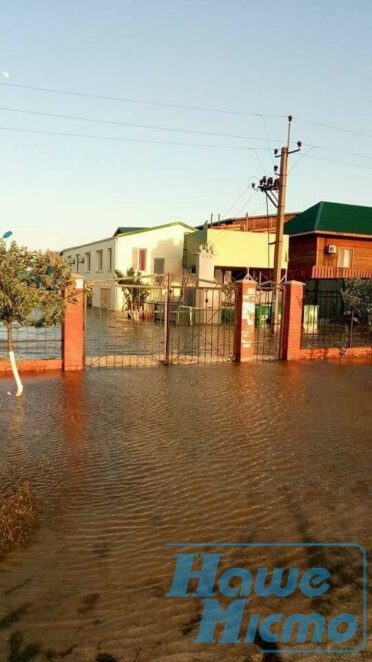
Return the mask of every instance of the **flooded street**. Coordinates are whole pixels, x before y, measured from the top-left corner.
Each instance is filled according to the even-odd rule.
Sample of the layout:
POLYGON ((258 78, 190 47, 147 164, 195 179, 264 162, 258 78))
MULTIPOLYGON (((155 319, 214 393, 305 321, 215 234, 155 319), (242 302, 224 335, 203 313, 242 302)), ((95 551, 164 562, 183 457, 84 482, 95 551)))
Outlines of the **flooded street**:
MULTIPOLYGON (((231 646, 194 644, 198 619, 196 602, 167 599, 174 565, 173 550, 165 547, 168 542, 355 542, 368 547, 370 537, 371 487, 372 367, 315 362, 310 364, 270 362, 243 366, 229 365, 203 367, 181 366, 135 369, 88 370, 83 374, 26 377, 24 398, 18 401, 5 393, 14 387, 10 379, 0 380, 0 486, 5 495, 27 481, 36 517, 22 544, 9 547, 0 562, 0 661, 64 659, 87 662, 141 662, 236 661, 324 659, 326 655, 263 655, 255 644, 231 646)), ((352 600, 348 584, 360 585, 358 561, 350 557, 339 587, 339 600, 352 600)), ((306 566, 305 551, 280 550, 282 564, 294 558, 306 566)), ((371 659, 372 651, 353 655, 328 655, 326 660, 371 659)), ((253 548, 251 559, 258 561, 266 552, 253 548)))

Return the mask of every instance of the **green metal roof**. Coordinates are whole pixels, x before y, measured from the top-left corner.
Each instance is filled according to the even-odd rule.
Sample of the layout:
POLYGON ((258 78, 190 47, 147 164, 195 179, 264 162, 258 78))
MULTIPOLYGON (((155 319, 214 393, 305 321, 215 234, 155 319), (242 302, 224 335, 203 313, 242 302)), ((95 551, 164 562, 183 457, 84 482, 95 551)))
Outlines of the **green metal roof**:
POLYGON ((194 231, 195 229, 194 227, 180 221, 176 221, 171 223, 159 225, 157 226, 137 228, 118 228, 115 233, 114 236, 122 235, 126 235, 146 232, 156 230, 173 226, 177 225, 181 225, 189 230, 194 231))
POLYGON ((322 202, 318 203, 296 216, 285 224, 284 232, 289 235, 293 235, 318 231, 324 231, 354 234, 372 235, 372 207, 328 202, 322 202))
POLYGON ((135 227, 125 227, 119 226, 121 227, 118 227, 114 234, 114 236, 117 236, 118 234, 122 234, 130 232, 135 232, 143 228, 135 227))

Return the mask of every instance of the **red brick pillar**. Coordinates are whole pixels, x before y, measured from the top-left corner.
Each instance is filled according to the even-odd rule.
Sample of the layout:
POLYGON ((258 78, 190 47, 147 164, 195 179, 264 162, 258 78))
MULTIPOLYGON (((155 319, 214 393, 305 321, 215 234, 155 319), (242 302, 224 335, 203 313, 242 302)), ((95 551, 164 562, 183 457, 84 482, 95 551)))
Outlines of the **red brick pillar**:
MULTIPOLYGON (((73 274, 74 284, 73 286, 75 302, 67 301, 66 306, 64 323, 62 329, 62 363, 64 371, 81 370, 84 368, 84 280, 79 276, 73 274)), ((65 294, 66 299, 71 292, 65 294)))
POLYGON ((256 293, 256 283, 252 281, 241 281, 236 283, 235 290, 235 324, 234 347, 234 356, 236 361, 243 362, 247 361, 253 358, 254 352, 255 315, 256 293))
POLYGON ((280 359, 287 360, 295 360, 300 358, 303 311, 304 287, 303 283, 296 281, 289 281, 284 285, 283 308, 280 339, 280 349, 279 353, 280 359))

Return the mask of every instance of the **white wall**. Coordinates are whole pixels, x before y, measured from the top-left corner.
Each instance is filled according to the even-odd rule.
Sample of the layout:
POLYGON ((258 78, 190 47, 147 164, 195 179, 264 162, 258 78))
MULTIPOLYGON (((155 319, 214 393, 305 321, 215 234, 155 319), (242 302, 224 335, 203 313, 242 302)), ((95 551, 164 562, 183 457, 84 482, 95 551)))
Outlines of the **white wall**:
MULTIPOLYGON (((109 238, 104 240, 65 249, 62 252, 63 257, 67 259, 71 258, 75 259, 71 266, 73 272, 82 274, 87 281, 113 280, 115 273, 116 238, 109 238), (97 251, 102 251, 102 269, 97 268, 99 267, 97 256, 97 251), (112 252, 112 263, 110 270, 109 257, 109 248, 112 252), (84 259, 83 263, 77 262, 77 255, 84 259), (90 269, 89 266, 89 259, 86 254, 90 254, 90 269)), ((117 307, 114 303, 115 294, 115 288, 108 284, 102 283, 102 287, 96 285, 93 290, 93 306, 99 306, 101 290, 103 288, 110 288, 110 293, 111 307, 117 307)))
POLYGON ((182 276, 182 266, 184 239, 184 233, 192 231, 181 224, 173 224, 175 225, 165 226, 131 234, 117 236, 116 267, 124 272, 132 266, 132 248, 147 249, 146 268, 143 273, 148 274, 154 274, 154 258, 164 258, 165 262, 164 273, 171 273, 177 276, 182 276))
MULTIPOLYGON (((99 281, 109 280, 115 278, 115 268, 124 273, 132 266, 132 252, 134 248, 141 249, 146 249, 146 267, 142 275, 149 275, 154 273, 154 258, 164 258, 164 273, 172 273, 175 281, 181 281, 184 243, 184 234, 193 230, 180 224, 172 224, 172 225, 149 229, 140 232, 130 233, 80 246, 64 249, 62 253, 65 258, 73 257, 75 261, 72 265, 72 270, 85 276, 86 280, 99 281), (85 257, 86 252, 91 254, 91 268, 88 269, 87 259, 77 268, 76 254, 85 257), (103 266, 102 270, 97 269, 97 262, 96 257, 97 251, 103 251, 103 266), (108 261, 108 249, 112 249, 112 267, 110 271, 108 261)), ((101 290, 110 287, 110 309, 122 309, 122 292, 118 287, 102 282, 102 286, 95 284, 93 294, 93 306, 100 306, 101 290)))

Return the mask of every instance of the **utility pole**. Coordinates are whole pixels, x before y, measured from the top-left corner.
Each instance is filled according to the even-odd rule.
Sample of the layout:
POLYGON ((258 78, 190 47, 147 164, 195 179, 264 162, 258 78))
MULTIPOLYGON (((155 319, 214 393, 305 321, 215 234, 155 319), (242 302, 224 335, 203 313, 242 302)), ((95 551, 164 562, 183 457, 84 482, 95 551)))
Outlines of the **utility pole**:
MULTIPOLYGON (((274 166, 274 177, 263 177, 260 181, 258 188, 265 193, 266 197, 277 209, 277 216, 274 260, 273 295, 271 318, 271 330, 275 332, 279 319, 279 297, 281 282, 281 276, 283 252, 283 243, 285 212, 287 179, 288 175, 288 155, 300 151, 302 143, 298 140, 297 145, 297 149, 290 150, 290 135, 291 123, 293 118, 290 114, 288 117, 288 130, 287 145, 282 147, 279 155, 279 150, 275 149, 274 154, 277 159, 280 155, 280 167, 279 176, 277 176, 278 166, 274 166)), ((251 187, 255 188, 254 183, 251 187)))
POLYGON ((279 179, 278 201, 277 214, 276 233, 274 259, 274 286, 273 295, 274 299, 272 307, 271 325, 274 331, 279 319, 279 294, 281 282, 282 259, 283 253, 283 243, 284 225, 285 213, 286 193, 288 162, 288 147, 281 147, 281 155, 279 179))

